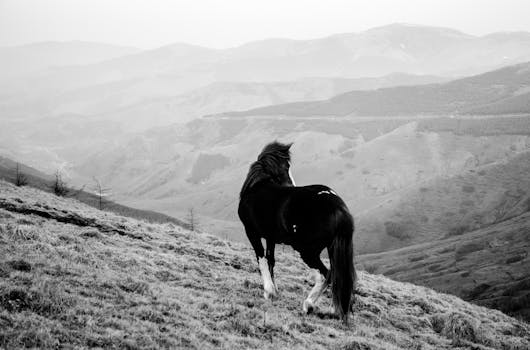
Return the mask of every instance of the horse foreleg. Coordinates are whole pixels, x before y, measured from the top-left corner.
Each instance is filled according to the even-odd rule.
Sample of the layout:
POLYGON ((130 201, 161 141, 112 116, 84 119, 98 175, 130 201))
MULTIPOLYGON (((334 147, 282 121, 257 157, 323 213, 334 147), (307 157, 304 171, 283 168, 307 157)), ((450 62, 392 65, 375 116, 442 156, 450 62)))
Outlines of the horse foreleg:
POLYGON ((267 259, 268 258, 262 257, 258 258, 258 262, 263 282, 264 290, 264 298, 267 299, 276 297, 277 291, 271 276, 267 259))
POLYGON ((276 295, 278 292, 274 278, 275 255, 275 242, 271 239, 267 239, 266 242, 266 257, 269 269, 270 274, 273 284, 276 295))
POLYGON ((247 235, 255 252, 260 272, 263 281, 264 293, 265 300, 276 296, 276 289, 273 282, 269 267, 269 264, 265 255, 264 249, 261 240, 258 235, 250 234, 247 231, 247 235))

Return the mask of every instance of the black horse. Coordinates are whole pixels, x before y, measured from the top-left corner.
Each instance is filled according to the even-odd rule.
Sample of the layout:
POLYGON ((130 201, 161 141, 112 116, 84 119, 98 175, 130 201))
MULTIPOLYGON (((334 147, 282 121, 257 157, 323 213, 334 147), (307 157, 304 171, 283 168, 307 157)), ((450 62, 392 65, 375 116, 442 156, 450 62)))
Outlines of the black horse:
POLYGON ((340 197, 327 186, 317 185, 296 187, 290 172, 290 148, 292 144, 283 144, 274 142, 267 145, 259 155, 257 160, 251 166, 241 191, 238 212, 256 256, 263 281, 265 298, 275 297, 277 293, 273 271, 275 263, 274 252, 275 244, 280 243, 291 245, 298 252, 305 263, 311 268, 317 270, 314 287, 303 303, 303 311, 308 313, 312 311, 318 298, 331 282, 334 307, 339 316, 346 324, 351 305, 356 276, 353 260, 353 238, 354 224, 353 219, 346 205, 340 197), (327 248, 331 266, 330 270, 321 262, 320 255, 324 248, 327 248), (266 242, 266 253, 261 242, 262 237, 266 242))

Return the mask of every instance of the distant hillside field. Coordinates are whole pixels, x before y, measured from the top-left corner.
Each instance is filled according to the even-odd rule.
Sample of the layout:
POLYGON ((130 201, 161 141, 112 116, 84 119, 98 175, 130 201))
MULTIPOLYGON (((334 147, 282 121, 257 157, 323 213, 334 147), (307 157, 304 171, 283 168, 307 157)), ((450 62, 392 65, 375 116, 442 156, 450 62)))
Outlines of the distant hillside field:
POLYGON ((277 249, 276 279, 281 292, 279 299, 271 302, 263 299, 260 279, 252 250, 244 246, 224 241, 206 234, 197 234, 171 224, 153 224, 99 211, 72 199, 59 198, 33 188, 21 188, 0 180, 0 348, 166 348, 211 349, 224 348, 311 349, 445 349, 464 348, 487 349, 527 349, 530 345, 528 324, 493 310, 467 303, 458 298, 406 283, 399 283, 383 277, 360 272, 354 315, 349 326, 345 326, 332 315, 329 295, 325 292, 316 313, 306 316, 301 314, 301 304, 312 286, 309 271, 294 253, 277 249))

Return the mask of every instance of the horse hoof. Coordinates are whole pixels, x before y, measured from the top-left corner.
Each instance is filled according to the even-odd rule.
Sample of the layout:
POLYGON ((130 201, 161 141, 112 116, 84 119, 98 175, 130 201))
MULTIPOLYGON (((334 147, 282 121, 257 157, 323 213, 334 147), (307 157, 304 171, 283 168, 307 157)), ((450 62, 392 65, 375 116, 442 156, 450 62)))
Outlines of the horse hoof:
POLYGON ((303 304, 303 310, 305 314, 309 314, 313 312, 315 307, 314 306, 310 301, 306 300, 305 300, 303 304))
POLYGON ((267 285, 264 290, 264 298, 267 299, 273 299, 277 297, 278 295, 278 290, 275 284, 271 284, 273 285, 267 285))
POLYGON ((264 291, 264 297, 266 300, 271 299, 275 299, 277 295, 275 291, 270 292, 264 291))

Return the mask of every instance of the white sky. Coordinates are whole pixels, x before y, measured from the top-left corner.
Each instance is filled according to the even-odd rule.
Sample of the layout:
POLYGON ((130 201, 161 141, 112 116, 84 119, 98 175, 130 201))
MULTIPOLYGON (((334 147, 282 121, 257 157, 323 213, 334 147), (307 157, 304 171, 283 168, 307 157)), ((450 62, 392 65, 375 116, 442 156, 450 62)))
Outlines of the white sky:
POLYGON ((302 0, 69 0, 0 0, 0 46, 12 45, 51 40, 83 40, 135 46, 142 48, 152 48, 176 42, 181 42, 219 48, 234 46, 250 41, 274 37, 305 39, 320 37, 343 32, 357 32, 373 27, 398 22, 450 27, 472 34, 479 35, 497 31, 530 31, 530 0, 302 0))

